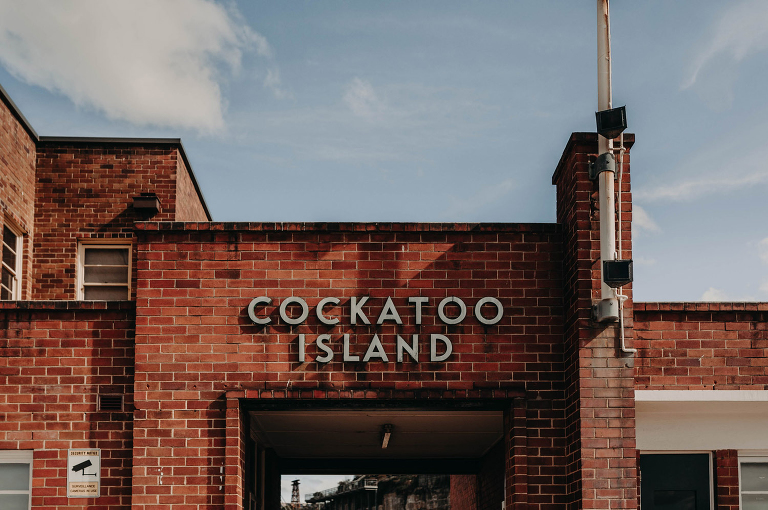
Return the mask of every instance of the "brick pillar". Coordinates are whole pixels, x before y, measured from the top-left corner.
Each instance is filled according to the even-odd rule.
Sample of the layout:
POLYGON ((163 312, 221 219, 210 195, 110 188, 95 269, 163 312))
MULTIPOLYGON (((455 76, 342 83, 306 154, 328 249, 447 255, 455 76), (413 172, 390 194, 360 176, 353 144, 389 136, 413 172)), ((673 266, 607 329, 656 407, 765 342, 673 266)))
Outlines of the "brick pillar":
POLYGON ((514 405, 504 414, 504 429, 506 454, 505 458, 506 464, 505 468, 506 474, 505 499, 510 510, 524 510, 528 508, 528 454, 526 416, 526 403, 524 399, 515 399, 514 405))
POLYGON ((224 479, 225 487, 225 510, 243 510, 245 454, 253 455, 253 452, 245 452, 245 434, 249 433, 243 422, 244 418, 239 399, 244 397, 244 392, 232 391, 227 393, 226 398, 227 405, 226 410, 226 418, 225 475, 224 479))
POLYGON ((739 510, 739 489, 738 466, 738 455, 736 450, 717 450, 715 453, 715 480, 716 510, 739 510))
POLYGON ((450 489, 449 498, 451 510, 476 510, 477 506, 477 476, 473 474, 471 475, 450 475, 450 489))
MULTIPOLYGON (((591 305, 600 299, 600 266, 598 184, 588 178, 589 163, 597 156, 597 135, 593 133, 572 133, 553 177, 553 182, 557 187, 557 221, 561 225, 563 238, 564 307, 565 320, 564 355, 566 394, 566 448, 568 508, 580 509, 636 508, 636 470, 634 407, 634 374, 632 358, 622 357, 619 348, 619 329, 617 323, 599 324, 592 320, 591 305)), ((629 172, 629 154, 624 157, 625 167, 622 182, 622 224, 623 258, 631 258, 631 202, 629 172)), ((631 297, 625 304, 624 314, 628 346, 632 344, 632 313, 631 286, 626 286, 623 292, 631 297)), ((634 141, 634 135, 625 136, 625 146, 630 147, 634 141)))

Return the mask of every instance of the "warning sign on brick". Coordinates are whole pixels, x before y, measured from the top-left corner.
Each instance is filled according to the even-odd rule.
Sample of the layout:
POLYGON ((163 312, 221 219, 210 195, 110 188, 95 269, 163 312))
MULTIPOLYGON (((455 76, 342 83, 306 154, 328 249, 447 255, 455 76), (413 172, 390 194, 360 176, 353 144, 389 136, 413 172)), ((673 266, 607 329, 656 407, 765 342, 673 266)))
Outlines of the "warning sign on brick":
POLYGON ((67 475, 68 497, 75 498, 91 498, 100 496, 100 449, 68 449, 67 475))

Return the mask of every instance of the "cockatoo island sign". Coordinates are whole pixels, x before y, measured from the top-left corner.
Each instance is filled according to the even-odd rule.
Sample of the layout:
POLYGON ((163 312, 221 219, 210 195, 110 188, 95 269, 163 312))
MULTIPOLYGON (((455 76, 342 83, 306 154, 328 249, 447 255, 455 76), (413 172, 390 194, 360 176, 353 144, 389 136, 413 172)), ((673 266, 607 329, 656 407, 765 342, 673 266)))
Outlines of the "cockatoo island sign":
MULTIPOLYGON (((342 336, 342 361, 348 362, 391 361, 377 333, 373 335, 364 354, 353 354, 350 350, 350 334, 345 332, 342 336)), ((309 318, 310 308, 302 297, 291 296, 281 300, 279 307, 279 320, 283 323, 291 326, 303 324, 309 318), (297 316, 294 309, 301 312, 297 316)), ((467 306, 461 298, 450 296, 441 300, 437 307, 437 316, 444 325, 455 325, 463 323, 467 317, 467 306), (449 306, 458 313, 450 318, 445 310, 449 306)), ((501 302, 494 297, 482 297, 474 305, 474 317, 480 323, 487 326, 493 326, 502 320, 504 312, 501 302)), ((430 353, 429 362, 442 362, 448 360, 453 350, 451 340, 444 334, 433 333, 429 335, 430 353)), ((406 354, 415 362, 419 362, 419 334, 412 334, 410 342, 398 334, 396 338, 395 360, 399 363, 403 362, 406 354)), ((252 299, 247 308, 248 316, 255 325, 267 325, 272 323, 272 317, 264 315, 262 308, 272 305, 272 299, 266 296, 262 296, 252 299)), ((349 304, 349 316, 350 326, 371 325, 371 321, 363 309, 371 296, 351 297, 349 304)), ((314 309, 317 318, 323 325, 334 326, 340 322, 340 318, 327 316, 326 308, 340 305, 341 299, 334 297, 325 297, 318 302, 314 309)), ((403 325, 403 320, 391 297, 387 298, 376 320, 376 325, 390 324, 403 325)), ((332 334, 319 334, 315 340, 318 350, 323 353, 314 359, 320 363, 327 363, 332 361, 337 353, 332 349, 332 334)), ((407 299, 414 318, 413 323, 417 326, 423 323, 423 312, 429 305, 429 297, 414 296, 407 299)), ((307 336, 303 333, 298 335, 299 346, 298 361, 302 363, 306 361, 305 349, 307 344, 307 336)))

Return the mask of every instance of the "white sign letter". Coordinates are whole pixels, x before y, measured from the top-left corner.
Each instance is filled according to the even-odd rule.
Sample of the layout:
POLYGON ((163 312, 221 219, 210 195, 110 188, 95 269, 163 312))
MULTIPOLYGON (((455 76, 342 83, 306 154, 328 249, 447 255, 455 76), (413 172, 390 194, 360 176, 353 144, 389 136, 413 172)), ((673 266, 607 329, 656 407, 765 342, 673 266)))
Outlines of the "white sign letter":
POLYGON ((374 335, 363 359, 363 362, 368 362, 372 357, 376 357, 380 358, 383 362, 388 363, 388 358, 379 339, 378 335, 374 335))
POLYGON ((431 334, 430 342, 431 344, 431 349, 430 362, 437 362, 446 360, 452 352, 452 343, 446 336, 438 334, 431 334), (442 341, 445 344, 446 348, 445 352, 438 357, 437 352, 436 341, 438 340, 442 341))
POLYGON ((418 350, 418 334, 412 334, 412 347, 399 335, 397 335, 397 362, 403 362, 403 352, 404 350, 408 352, 413 361, 418 363, 418 359, 419 355, 418 350))
POLYGON ((454 296, 450 296, 441 301, 438 307, 438 316, 445 324, 454 325, 463 321, 466 315, 466 306, 460 298, 454 296), (444 312, 444 307, 450 303, 454 303, 459 307, 460 311, 459 315, 455 318, 452 319, 447 317, 444 312))
POLYGON ((263 325, 267 324, 271 322, 271 318, 268 317, 264 318, 260 318, 256 316, 255 311, 255 307, 260 304, 270 305, 272 301, 271 298, 262 296, 254 298, 249 304, 247 309, 249 318, 256 324, 263 325))
POLYGON ((358 303, 357 297, 352 297, 350 305, 351 324, 356 326, 358 315, 364 324, 368 325, 371 323, 363 312, 362 307, 366 302, 369 298, 369 296, 363 296, 358 303))
POLYGON ((325 355, 317 356, 316 361, 320 363, 325 363, 330 362, 333 358, 333 350, 323 342, 330 341, 331 338, 329 334, 318 335, 316 342, 319 349, 325 352, 325 355))
POLYGON ((343 334, 343 362, 352 361, 359 361, 359 355, 351 355, 349 350, 350 348, 349 342, 350 336, 349 334, 343 334))
POLYGON ((390 297, 388 297, 386 302, 377 320, 377 324, 382 324, 386 320, 394 320, 397 324, 401 325, 403 323, 390 297))
POLYGON ((332 297, 326 297, 320 301, 317 305, 316 309, 316 313, 319 320, 323 323, 327 325, 334 325, 340 322, 338 318, 329 319, 323 315, 323 308, 328 304, 338 305, 340 301, 338 298, 332 297))
POLYGON ((478 301, 474 308, 475 315, 478 321, 486 325, 493 325, 499 322, 503 315, 503 307, 501 303, 498 299, 491 297, 484 297, 478 301), (481 310, 482 306, 487 303, 493 304, 496 308, 497 312, 496 316, 492 319, 487 319, 481 315, 481 310))
POLYGON ((415 304, 415 313, 416 325, 422 325, 422 304, 428 304, 428 297, 415 296, 413 297, 409 297, 409 303, 415 304))
POLYGON ((302 323, 308 317, 309 311, 308 307, 305 301, 298 297, 293 296, 285 299, 281 302, 280 309, 280 315, 282 320, 286 323, 292 325, 297 325, 302 323), (299 304, 302 309, 301 315, 296 319, 288 317, 287 312, 287 307, 294 302, 299 304))

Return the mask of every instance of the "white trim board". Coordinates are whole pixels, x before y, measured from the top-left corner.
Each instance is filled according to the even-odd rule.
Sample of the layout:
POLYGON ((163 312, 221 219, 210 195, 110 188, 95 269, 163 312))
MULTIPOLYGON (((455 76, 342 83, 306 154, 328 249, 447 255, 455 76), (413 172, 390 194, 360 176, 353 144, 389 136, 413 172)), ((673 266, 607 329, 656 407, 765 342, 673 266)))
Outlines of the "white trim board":
POLYGON ((768 391, 762 390, 635 390, 635 401, 638 402, 768 402, 768 391))

